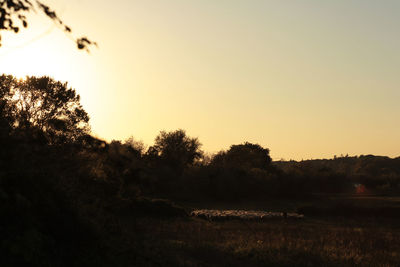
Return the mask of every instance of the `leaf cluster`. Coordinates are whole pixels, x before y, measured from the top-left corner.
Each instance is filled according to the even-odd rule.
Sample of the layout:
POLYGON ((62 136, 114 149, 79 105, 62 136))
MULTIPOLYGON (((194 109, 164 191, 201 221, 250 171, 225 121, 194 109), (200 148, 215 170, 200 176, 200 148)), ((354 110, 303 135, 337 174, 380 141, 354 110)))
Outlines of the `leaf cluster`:
MULTIPOLYGON (((36 12, 37 10, 52 20, 63 29, 64 33, 71 34, 72 30, 69 26, 64 23, 62 19, 58 16, 56 12, 47 5, 42 2, 38 0, 30 1, 32 0, 0 0, 0 30, 11 31, 18 33, 21 27, 26 28, 28 27, 28 21, 26 15, 30 12, 36 12)), ((86 37, 81 37, 75 39, 78 49, 84 49, 88 52, 91 45, 97 45, 97 43, 90 40, 86 37)), ((0 36, 0 47, 1 45, 1 34, 0 36)))
POLYGON ((80 97, 74 89, 68 88, 68 84, 59 82, 47 77, 28 77, 25 79, 17 79, 11 76, 3 75, 0 78, 0 111, 4 122, 7 122, 10 131, 22 133, 38 134, 44 142, 52 144, 75 142, 89 133, 89 117, 83 108, 80 103, 80 97))

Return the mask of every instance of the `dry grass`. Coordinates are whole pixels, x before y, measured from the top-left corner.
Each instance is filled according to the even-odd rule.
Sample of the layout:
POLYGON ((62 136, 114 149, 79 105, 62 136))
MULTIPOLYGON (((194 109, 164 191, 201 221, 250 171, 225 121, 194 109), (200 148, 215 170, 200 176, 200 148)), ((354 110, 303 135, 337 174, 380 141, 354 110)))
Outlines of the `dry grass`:
POLYGON ((224 222, 210 222, 197 219, 177 219, 169 220, 141 219, 137 221, 136 230, 142 234, 141 254, 138 259, 140 265, 203 266, 397 266, 400 261, 400 226, 399 221, 379 221, 375 220, 363 221, 337 218, 333 219, 293 221, 278 219, 267 222, 245 222, 236 220, 224 222))

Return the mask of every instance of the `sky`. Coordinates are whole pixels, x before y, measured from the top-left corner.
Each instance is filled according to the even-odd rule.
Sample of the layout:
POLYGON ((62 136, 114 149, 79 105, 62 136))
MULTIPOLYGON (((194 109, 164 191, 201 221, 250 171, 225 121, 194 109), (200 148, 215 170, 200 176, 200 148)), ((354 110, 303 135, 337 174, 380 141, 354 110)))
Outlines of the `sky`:
POLYGON ((400 156, 400 33, 400 1, 350 0, 321 1, 317 0, 264 0, 140 0, 45 0, 72 29, 74 37, 85 35, 100 44, 88 53, 78 50, 72 40, 50 20, 39 14, 29 16, 30 27, 17 34, 2 33, 3 45, 0 49, 0 72, 23 77, 27 75, 48 75, 57 80, 65 81, 81 95, 81 102, 91 118, 92 131, 95 136, 107 140, 124 140, 132 136, 150 146, 160 130, 185 129, 188 135, 199 138, 205 151, 213 153, 247 141, 259 144, 270 149, 273 160, 329 158, 334 156, 371 154, 395 157, 400 156))

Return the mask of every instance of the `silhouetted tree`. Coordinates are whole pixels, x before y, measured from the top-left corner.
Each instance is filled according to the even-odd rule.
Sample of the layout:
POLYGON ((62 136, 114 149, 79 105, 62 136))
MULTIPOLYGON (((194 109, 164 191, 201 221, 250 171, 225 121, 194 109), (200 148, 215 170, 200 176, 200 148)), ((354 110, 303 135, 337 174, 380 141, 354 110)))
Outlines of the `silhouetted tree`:
MULTIPOLYGON (((40 11, 55 22, 61 26, 66 33, 71 33, 71 28, 64 23, 56 13, 56 12, 46 5, 40 1, 36 0, 32 1, 28 0, 0 0, 0 31, 3 30, 12 31, 18 33, 21 27, 26 28, 28 27, 28 23, 26 15, 27 13, 38 10, 40 11)), ((79 49, 84 49, 88 50, 88 46, 92 45, 97 43, 91 41, 86 37, 76 38, 76 44, 79 49)), ((0 47, 1 45, 1 34, 0 36, 0 47)))
POLYGON ((193 164, 197 160, 198 160, 202 157, 203 153, 200 149, 201 145, 197 138, 191 138, 187 136, 185 131, 181 129, 171 132, 161 131, 159 135, 155 138, 155 144, 149 148, 147 153, 149 157, 160 160, 164 164, 165 164, 171 168, 176 172, 180 174, 187 165, 193 164))
POLYGON ((67 88, 67 83, 58 82, 48 77, 28 77, 24 80, 18 79, 12 76, 0 75, 1 116, 4 124, 6 120, 9 128, 16 132, 28 133, 44 139, 46 143, 53 144, 68 143, 78 141, 89 133, 89 117, 80 104, 80 98, 74 89, 67 88))
POLYGON ((141 141, 136 140, 133 136, 132 136, 125 140, 124 144, 130 148, 138 153, 140 154, 138 155, 142 155, 145 153, 146 149, 146 145, 141 141))
POLYGON ((271 163, 271 158, 269 154, 269 149, 263 147, 258 144, 254 144, 247 142, 243 143, 245 144, 232 145, 228 151, 224 151, 220 152, 213 157, 211 164, 217 165, 223 167, 229 167, 238 168, 242 169, 249 170, 253 168, 266 169, 271 163))

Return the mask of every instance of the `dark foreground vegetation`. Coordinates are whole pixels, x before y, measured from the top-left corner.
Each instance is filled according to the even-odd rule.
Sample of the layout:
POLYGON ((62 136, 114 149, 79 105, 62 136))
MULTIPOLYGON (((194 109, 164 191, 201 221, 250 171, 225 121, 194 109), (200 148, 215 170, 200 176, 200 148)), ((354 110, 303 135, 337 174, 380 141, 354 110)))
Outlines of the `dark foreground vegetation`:
POLYGON ((235 145, 212 156, 205 156, 198 139, 187 136, 185 131, 161 132, 149 148, 131 138, 123 142, 119 141, 106 142, 90 135, 89 116, 79 103, 79 96, 64 84, 45 77, 20 80, 4 75, 0 77, 0 252, 0 266, 328 266, 395 266, 400 260, 399 225, 400 203, 396 197, 400 194, 400 158, 369 156, 350 157, 346 156, 327 160, 272 162, 267 148, 247 142, 235 145), (248 222, 239 220, 216 222, 187 217, 192 208, 236 208, 304 213, 306 217, 300 221, 290 221, 282 218, 264 222, 248 222))
POLYGON ((400 245, 399 239, 400 235, 398 223, 378 220, 356 221, 348 219, 307 219, 300 221, 285 221, 279 220, 267 222, 257 222, 227 221, 215 223, 199 220, 190 220, 174 219, 162 221, 146 219, 137 222, 137 226, 143 234, 141 238, 147 251, 143 253, 148 258, 138 257, 144 266, 148 264, 154 266, 278 266, 397 266, 400 259, 399 255, 400 245))

